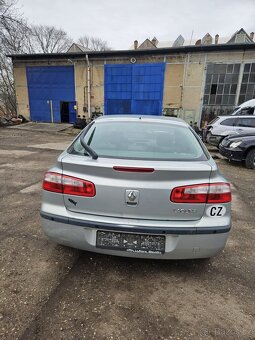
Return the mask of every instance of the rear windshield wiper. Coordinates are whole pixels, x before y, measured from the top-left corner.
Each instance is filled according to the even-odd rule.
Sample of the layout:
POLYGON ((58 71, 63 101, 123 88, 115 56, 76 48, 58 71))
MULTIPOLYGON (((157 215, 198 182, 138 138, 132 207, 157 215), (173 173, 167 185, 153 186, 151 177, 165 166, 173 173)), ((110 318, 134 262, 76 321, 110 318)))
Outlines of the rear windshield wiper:
POLYGON ((98 154, 84 141, 84 138, 86 134, 91 127, 94 123, 93 121, 93 123, 88 125, 84 130, 80 136, 80 142, 83 147, 92 158, 92 159, 96 159, 98 158, 98 154))

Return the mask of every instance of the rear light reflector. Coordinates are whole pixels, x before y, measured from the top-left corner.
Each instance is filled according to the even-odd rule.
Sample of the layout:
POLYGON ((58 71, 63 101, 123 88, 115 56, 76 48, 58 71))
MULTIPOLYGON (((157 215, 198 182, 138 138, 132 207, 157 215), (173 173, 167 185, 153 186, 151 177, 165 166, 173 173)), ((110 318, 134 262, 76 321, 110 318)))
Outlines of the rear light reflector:
POLYGON ((96 191, 94 183, 89 181, 73 177, 52 172, 46 172, 43 183, 43 189, 48 191, 65 194, 72 195, 81 196, 92 197, 96 195, 96 191))
POLYGON ((136 172, 143 173, 150 173, 154 172, 154 168, 147 168, 131 167, 125 167, 119 166, 115 166, 112 168, 116 171, 129 172, 134 172, 138 173, 136 172))
POLYGON ((47 172, 44 177, 43 185, 43 189, 45 190, 54 192, 59 193, 63 193, 62 180, 62 175, 57 173, 49 172, 47 172))
POLYGON ((173 189, 171 193, 170 200, 175 203, 224 203, 231 202, 231 194, 230 185, 227 183, 213 183, 211 184, 202 184, 186 186, 177 187, 173 189))

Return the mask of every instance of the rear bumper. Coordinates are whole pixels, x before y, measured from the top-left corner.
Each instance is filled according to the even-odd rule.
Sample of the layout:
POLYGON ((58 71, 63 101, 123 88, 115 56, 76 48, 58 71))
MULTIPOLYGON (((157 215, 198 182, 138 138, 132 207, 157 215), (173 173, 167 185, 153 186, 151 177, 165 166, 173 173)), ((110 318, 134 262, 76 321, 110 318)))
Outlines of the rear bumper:
POLYGON ((48 237, 58 243, 83 250, 119 256, 147 258, 164 259, 181 259, 204 258, 214 256, 224 248, 230 231, 230 225, 225 225, 212 227, 180 226, 176 227, 163 225, 154 227, 150 226, 133 225, 101 222, 89 220, 83 220, 71 217, 64 217, 43 212, 41 213, 43 228, 48 237), (97 230, 102 230, 137 233, 154 234, 160 235, 164 234, 166 238, 166 245, 164 254, 133 253, 125 251, 120 251, 96 248, 96 236, 97 230))

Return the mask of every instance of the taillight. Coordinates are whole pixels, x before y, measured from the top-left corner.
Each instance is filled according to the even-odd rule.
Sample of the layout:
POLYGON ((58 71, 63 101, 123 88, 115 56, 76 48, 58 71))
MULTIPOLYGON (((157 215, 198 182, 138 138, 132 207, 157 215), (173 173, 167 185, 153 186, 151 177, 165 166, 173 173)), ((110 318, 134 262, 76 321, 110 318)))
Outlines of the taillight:
POLYGON ((62 176, 63 192, 65 194, 74 195, 91 197, 95 196, 96 193, 95 186, 92 182, 85 180, 80 179, 69 176, 64 175, 62 176))
POLYGON ((43 183, 43 189, 48 191, 65 194, 72 195, 81 196, 92 197, 96 195, 96 191, 94 183, 89 181, 73 177, 52 172, 46 172, 43 183))
POLYGON ((230 185, 227 183, 214 183, 210 184, 203 184, 184 186, 174 188, 171 193, 170 200, 175 203, 226 203, 231 201, 231 194, 230 185))
POLYGON ((226 183, 214 183, 209 185, 209 191, 207 199, 207 203, 224 203, 231 202, 231 193, 230 184, 226 183))

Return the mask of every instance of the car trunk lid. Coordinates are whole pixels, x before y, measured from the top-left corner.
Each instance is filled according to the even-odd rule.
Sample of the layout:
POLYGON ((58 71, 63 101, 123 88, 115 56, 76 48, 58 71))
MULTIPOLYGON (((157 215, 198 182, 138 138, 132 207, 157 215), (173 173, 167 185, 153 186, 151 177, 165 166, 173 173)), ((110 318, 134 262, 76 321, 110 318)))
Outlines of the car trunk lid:
POLYGON ((64 194, 64 202, 67 209, 73 212, 103 216, 155 220, 197 220, 201 218, 204 212, 205 204, 174 203, 170 201, 171 190, 178 186, 197 184, 209 182, 211 167, 206 161, 188 162, 190 161, 147 161, 100 158, 94 160, 88 157, 68 154, 62 160, 63 174, 69 176, 80 178, 94 183, 96 188, 96 195, 93 197, 85 197, 68 195, 64 194))

